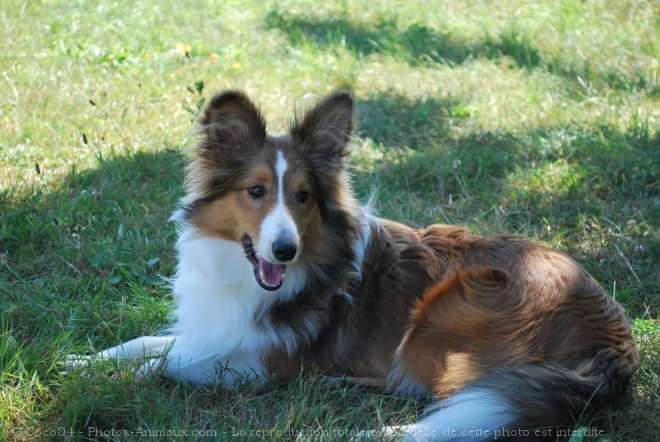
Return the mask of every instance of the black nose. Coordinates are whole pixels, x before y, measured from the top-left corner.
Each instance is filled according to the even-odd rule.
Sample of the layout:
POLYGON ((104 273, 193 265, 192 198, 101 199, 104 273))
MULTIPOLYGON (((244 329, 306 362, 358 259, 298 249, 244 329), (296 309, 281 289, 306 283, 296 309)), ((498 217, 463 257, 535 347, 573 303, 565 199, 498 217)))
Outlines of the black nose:
POLYGON ((283 261, 289 261, 293 259, 296 254, 297 250, 295 243, 287 240, 276 240, 273 244, 272 248, 273 254, 278 260, 283 261))

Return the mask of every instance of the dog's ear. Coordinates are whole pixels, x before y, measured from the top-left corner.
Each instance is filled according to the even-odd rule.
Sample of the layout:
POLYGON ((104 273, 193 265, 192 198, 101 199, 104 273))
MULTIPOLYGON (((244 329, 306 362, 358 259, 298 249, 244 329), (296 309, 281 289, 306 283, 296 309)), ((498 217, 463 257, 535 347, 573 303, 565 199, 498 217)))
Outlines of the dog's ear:
POLYGON ((291 134, 295 141, 305 150, 322 155, 326 158, 336 158, 340 159, 345 155, 348 142, 353 130, 354 102, 350 93, 346 91, 339 91, 323 99, 305 114, 301 121, 295 120, 291 129, 291 134))
POLYGON ((227 148, 234 151, 261 144, 266 136, 266 127, 264 119, 258 109, 246 95, 238 91, 225 91, 215 96, 208 105, 203 116, 200 120, 201 130, 204 137, 202 147, 211 148, 227 148))

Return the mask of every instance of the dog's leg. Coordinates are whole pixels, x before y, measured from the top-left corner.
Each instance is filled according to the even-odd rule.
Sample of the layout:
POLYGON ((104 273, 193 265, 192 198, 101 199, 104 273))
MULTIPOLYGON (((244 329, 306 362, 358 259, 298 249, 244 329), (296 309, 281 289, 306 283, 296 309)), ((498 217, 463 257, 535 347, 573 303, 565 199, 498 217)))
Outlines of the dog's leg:
POLYGON ((149 360, 160 360, 176 340, 176 336, 143 336, 105 350, 93 355, 89 356, 73 354, 67 356, 65 360, 66 367, 70 370, 80 369, 89 366, 92 361, 97 360, 138 360, 142 361, 149 360))
POLYGON ((209 385, 220 382, 226 387, 232 387, 242 380, 259 381, 264 380, 264 370, 257 352, 232 352, 229 356, 217 353, 217 346, 211 342, 188 342, 184 337, 168 336, 143 336, 105 350, 91 356, 71 354, 66 357, 65 365, 69 371, 88 367, 94 360, 111 360, 138 361, 142 363, 136 372, 137 377, 143 379, 160 372, 169 378, 197 385, 209 385))
POLYGON ((165 376, 194 384, 209 384, 213 382, 215 360, 207 355, 203 356, 203 352, 194 353, 194 347, 188 347, 181 345, 174 346, 177 341, 177 336, 143 336, 104 350, 93 355, 68 355, 65 361, 66 367, 71 370, 86 368, 95 360, 137 361, 142 363, 135 373, 138 378, 143 379, 150 377, 157 373, 162 371, 165 376))
POLYGON ((137 374, 140 376, 147 376, 161 370, 166 377, 196 385, 210 385, 215 383, 217 359, 212 353, 198 352, 190 352, 191 349, 179 348, 176 346, 170 351, 165 358, 159 358, 151 360, 141 367, 137 374))
POLYGON ((197 385, 209 385, 219 383, 227 388, 231 388, 243 381, 260 382, 265 379, 265 371, 261 363, 258 352, 249 353, 237 350, 229 355, 217 355, 217 347, 207 347, 203 345, 186 346, 182 340, 173 345, 165 358, 151 360, 141 368, 139 372, 151 372, 162 369, 163 374, 168 377, 197 385))
POLYGON ((98 353, 95 357, 103 359, 148 359, 163 355, 172 346, 176 339, 176 336, 144 336, 126 342, 98 353))
POLYGON ((109 360, 138 361, 143 363, 136 372, 137 377, 143 379, 162 371, 167 377, 196 384, 209 384, 213 382, 215 361, 212 352, 206 352, 195 346, 183 345, 183 338, 177 346, 177 336, 143 336, 110 348, 90 356, 82 355, 68 355, 65 361, 66 367, 71 370, 86 368, 95 360, 109 360))

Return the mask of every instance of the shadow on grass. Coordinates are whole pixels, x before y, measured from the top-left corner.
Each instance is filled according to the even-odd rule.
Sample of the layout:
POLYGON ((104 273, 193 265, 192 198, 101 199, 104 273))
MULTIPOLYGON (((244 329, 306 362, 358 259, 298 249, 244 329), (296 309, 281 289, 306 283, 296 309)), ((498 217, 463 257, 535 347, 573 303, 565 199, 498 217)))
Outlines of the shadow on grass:
MULTIPOLYGON (((0 252, 6 253, 6 263, 0 265, 0 375, 9 381, 7 395, 34 397, 34 409, 16 411, 13 424, 7 427, 9 440, 32 440, 36 430, 60 428, 59 437, 66 427, 73 432, 73 439, 97 440, 120 437, 97 431, 119 431, 124 428, 137 429, 141 423, 134 420, 129 428, 122 424, 122 419, 139 415, 160 416, 155 398, 165 401, 170 397, 157 391, 158 382, 140 384, 110 364, 87 377, 78 373, 62 376, 60 363, 66 353, 89 350, 89 344, 100 349, 140 335, 153 334, 166 325, 171 310, 170 291, 160 276, 173 274, 175 229, 167 220, 181 193, 184 158, 179 152, 162 151, 150 153, 119 153, 108 156, 91 169, 73 170, 60 181, 34 190, 28 198, 12 194, 10 188, 0 191, 0 252), (37 381, 48 387, 23 387, 23 378, 29 383, 37 381)), ((173 416, 170 412, 161 422, 163 429, 173 416)))
POLYGON ((388 93, 371 97, 357 102, 357 111, 360 122, 358 129, 358 136, 367 137, 389 148, 398 148, 402 147, 415 148, 426 145, 437 139, 448 136, 450 118, 464 118, 468 112, 457 97, 449 97, 441 100, 430 98, 411 100, 395 93, 388 93))
POLYGON ((508 57, 520 68, 543 68, 550 72, 577 83, 579 77, 584 81, 594 81, 604 84, 613 89, 630 91, 634 88, 648 89, 653 95, 659 91, 645 72, 636 72, 636 78, 629 78, 620 71, 599 72, 587 61, 581 66, 576 66, 559 59, 549 59, 536 47, 528 34, 513 22, 495 36, 487 35, 480 39, 468 41, 447 31, 437 31, 419 23, 413 25, 401 31, 394 20, 382 20, 371 26, 355 24, 345 18, 332 18, 324 19, 310 18, 304 15, 287 15, 276 9, 269 12, 265 19, 265 27, 269 30, 276 29, 284 33, 292 45, 301 46, 311 43, 321 48, 344 47, 356 56, 364 56, 372 54, 385 54, 399 58, 412 65, 428 63, 441 63, 449 65, 462 64, 468 60, 482 58, 497 60, 508 57))
MULTIPOLYGON (((147 299, 150 293, 162 298, 167 292, 160 274, 169 275, 173 272, 175 231, 167 220, 181 192, 183 158, 179 153, 164 151, 111 156, 99 162, 96 168, 80 171, 74 170, 60 182, 54 185, 55 191, 50 192, 38 190, 26 199, 20 199, 4 191, 0 195, 3 211, 0 221, 0 250, 6 253, 7 265, 0 265, 0 311, 5 312, 4 319, 13 326, 16 333, 31 336, 42 333, 43 320, 51 327, 71 330, 75 335, 82 332, 81 321, 119 331, 116 312, 110 304, 120 302, 128 292, 147 299)), ((137 320, 132 326, 131 314, 122 319, 121 329, 129 335, 141 334, 147 324, 139 322, 163 323, 163 310, 153 305, 153 312, 135 310, 137 320)))
POLYGON ((529 39, 524 37, 517 28, 513 27, 497 39, 488 39, 473 43, 464 42, 448 32, 439 34, 425 25, 415 24, 401 32, 394 21, 380 21, 373 27, 355 25, 345 18, 319 19, 310 19, 305 16, 287 16, 274 9, 266 16, 265 23, 267 29, 278 29, 285 33, 293 46, 311 42, 321 47, 341 45, 356 55, 362 56, 374 53, 382 53, 400 57, 412 64, 428 62, 439 62, 449 64, 460 64, 468 59, 481 57, 497 58, 503 55, 509 56, 520 66, 538 66, 541 60, 539 51, 531 45, 529 39))

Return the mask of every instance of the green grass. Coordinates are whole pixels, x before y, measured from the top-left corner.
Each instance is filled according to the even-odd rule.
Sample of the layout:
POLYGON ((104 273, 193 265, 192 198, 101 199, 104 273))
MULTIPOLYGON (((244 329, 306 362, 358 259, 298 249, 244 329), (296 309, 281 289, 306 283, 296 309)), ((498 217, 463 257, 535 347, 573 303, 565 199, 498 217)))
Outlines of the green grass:
POLYGON ((173 273, 175 230, 166 220, 182 192, 182 169, 194 140, 193 121, 204 100, 223 88, 241 88, 259 100, 273 131, 285 131, 294 109, 339 87, 353 89, 358 102, 359 127, 352 160, 356 191, 364 201, 376 189, 376 208, 381 215, 418 226, 436 222, 459 223, 483 234, 512 233, 526 236, 573 254, 628 310, 643 360, 627 405, 583 426, 599 426, 609 440, 660 440, 660 382, 660 274, 659 91, 658 76, 660 9, 656 3, 641 1, 458 2, 411 2, 365 1, 329 3, 282 1, 199 2, 189 1, 0 1, 0 208, 0 440, 61 439, 110 439, 109 431, 189 431, 215 431, 215 440, 250 440, 249 430, 275 430, 270 435, 287 441, 294 430, 312 438, 318 430, 339 431, 413 422, 427 403, 392 397, 375 390, 326 383, 317 375, 287 385, 245 386, 237 391, 204 390, 161 379, 136 383, 129 369, 101 365, 87 376, 63 374, 58 363, 66 353, 94 351, 143 334, 154 333, 167 324, 172 301, 165 278, 173 273))

